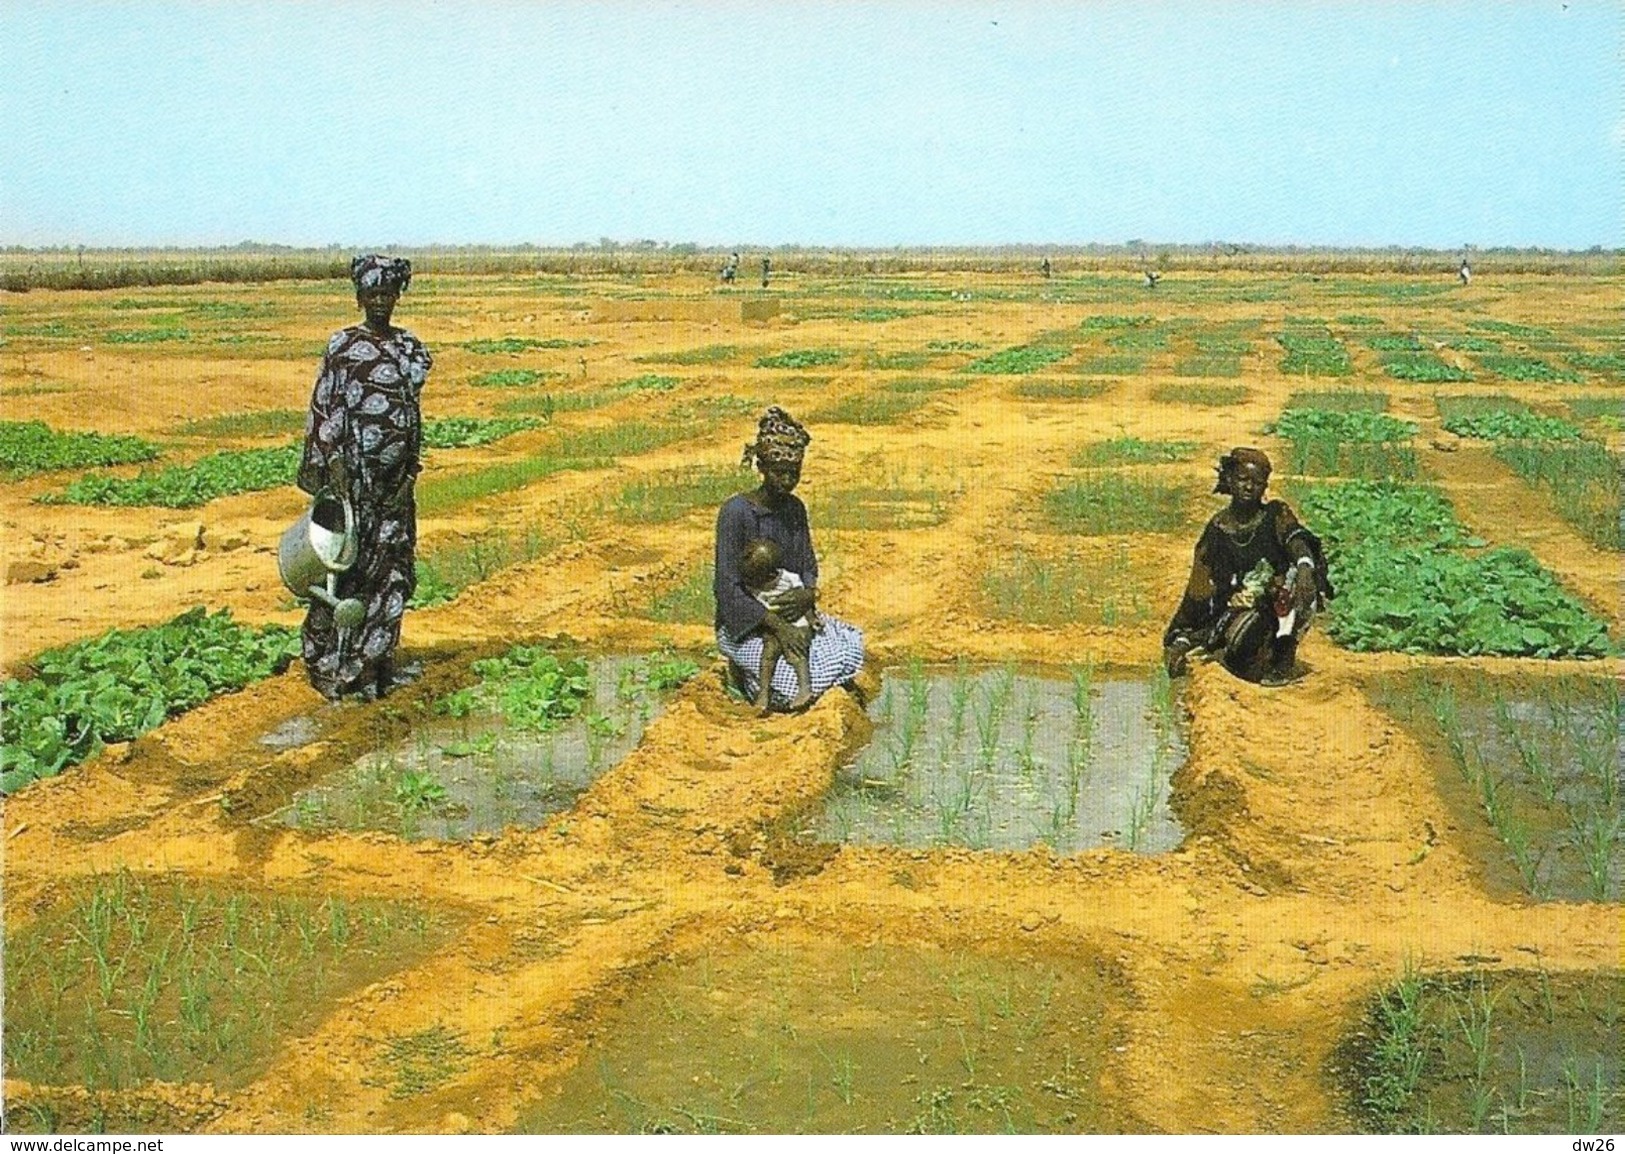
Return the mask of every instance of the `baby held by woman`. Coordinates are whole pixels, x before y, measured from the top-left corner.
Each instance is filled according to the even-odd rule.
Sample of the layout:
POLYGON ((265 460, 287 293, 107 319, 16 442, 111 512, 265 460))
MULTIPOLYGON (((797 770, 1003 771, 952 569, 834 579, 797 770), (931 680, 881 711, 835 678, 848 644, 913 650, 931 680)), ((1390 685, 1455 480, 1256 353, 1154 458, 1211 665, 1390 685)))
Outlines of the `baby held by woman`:
MULTIPOLYGON (((804 586, 800 577, 782 567, 782 555, 778 544, 763 537, 748 542, 739 561, 742 584, 770 611, 775 610, 775 598, 786 590, 804 586)), ((758 682, 760 687, 754 704, 764 716, 769 712, 769 699, 773 672, 781 655, 789 662, 797 678, 797 692, 790 704, 792 710, 805 708, 812 700, 808 649, 804 647, 798 652, 785 649, 772 631, 763 633, 763 642, 758 682)), ((792 628, 815 631, 817 627, 817 610, 810 610, 808 614, 788 623, 792 628)))

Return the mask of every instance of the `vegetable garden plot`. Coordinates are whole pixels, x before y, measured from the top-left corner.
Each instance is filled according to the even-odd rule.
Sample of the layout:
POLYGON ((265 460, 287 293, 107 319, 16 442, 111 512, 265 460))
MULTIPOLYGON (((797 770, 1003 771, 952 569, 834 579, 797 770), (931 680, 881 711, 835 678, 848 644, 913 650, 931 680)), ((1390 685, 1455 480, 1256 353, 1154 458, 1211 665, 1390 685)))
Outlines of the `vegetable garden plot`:
POLYGON ((1625 551, 1625 527, 1622 523, 1622 456, 1593 441, 1582 441, 1559 443, 1534 441, 1496 445, 1494 456, 1526 481, 1545 489, 1552 495, 1558 514, 1596 547, 1615 552, 1625 551))
POLYGON ((1087 957, 1026 954, 1010 957, 959 953, 926 946, 862 948, 825 940, 736 939, 734 943, 657 967, 631 992, 573 1067, 521 1115, 515 1128, 526 1133, 1075 1133, 1136 1129, 1131 1114, 1104 1095, 1099 1079, 1120 1033, 1116 1023, 1125 994, 1103 965, 1087 957))
POLYGON ((1488 543, 1469 536, 1442 493, 1428 486, 1387 482, 1350 481, 1333 484, 1292 483, 1289 491, 1301 519, 1324 538, 1335 596, 1327 616, 1327 633, 1336 643, 1359 651, 1555 657, 1600 657, 1611 651, 1606 624, 1592 615, 1524 550, 1502 547, 1476 552, 1488 543))
POLYGON ((1485 869, 1491 882, 1541 900, 1619 901, 1625 869, 1625 772, 1621 769, 1618 683, 1608 678, 1568 678, 1535 683, 1495 679, 1456 680, 1441 674, 1418 674, 1388 680, 1374 692, 1378 701, 1416 729, 1434 752, 1444 793, 1457 811, 1458 821, 1493 851, 1485 869))
POLYGON ((1510 440, 1578 440, 1582 435, 1579 427, 1563 419, 1536 413, 1526 404, 1508 396, 1447 395, 1434 397, 1444 430, 1461 436, 1495 441, 1510 440))
POLYGON ((1486 353, 1478 355, 1478 362, 1483 368, 1496 375, 1509 380, 1540 383, 1563 382, 1577 382, 1583 379, 1575 370, 1555 366, 1542 358, 1526 356, 1486 353))
POLYGON ((210 615, 200 606, 161 626, 131 630, 113 630, 97 638, 41 653, 32 663, 33 675, 0 684, 0 790, 10 794, 40 777, 52 776, 90 757, 106 743, 132 740, 174 715, 285 669, 299 651, 298 631, 273 624, 255 629, 234 623, 227 609, 210 615))
POLYGON ((835 788, 802 833, 825 841, 922 847, 961 845, 976 849, 1020 850, 1042 842, 1060 854, 1105 844, 1142 852, 1163 852, 1176 846, 1184 834, 1168 808, 1169 780, 1187 755, 1171 688, 1164 674, 1135 678, 1076 669, 1069 680, 1000 670, 932 669, 917 665, 885 674, 885 689, 869 711, 877 726, 870 744, 838 774, 835 788))
POLYGON ((1342 1046, 1345 1087, 1363 1129, 1378 1132, 1553 1134, 1617 1133, 1625 1119, 1625 1090, 1621 1086, 1620 1017, 1625 1001, 1625 977, 1618 970, 1564 974, 1530 971, 1409 974, 1374 998, 1361 1026, 1342 1046))
POLYGON ((1291 443, 1291 471, 1300 474, 1384 478, 1414 478, 1420 473, 1416 453, 1410 443, 1419 427, 1412 422, 1400 420, 1383 412, 1357 408, 1324 409, 1288 407, 1269 430, 1291 443))
POLYGON ((1297 326, 1277 335, 1277 340, 1284 352, 1278 367, 1283 374, 1309 376, 1345 376, 1353 374, 1353 365, 1343 344, 1322 326, 1297 326))
POLYGON ((121 435, 107 435, 90 432, 63 432, 52 429, 41 421, 0 421, 0 479, 8 480, 38 472, 77 467, 125 464, 150 460, 158 456, 157 447, 137 437, 121 435))
POLYGON ((362 757, 345 770, 303 792, 261 822, 307 829, 384 829, 410 839, 466 840, 481 833, 498 833, 510 825, 532 828, 571 806, 582 791, 635 748, 645 728, 662 711, 662 695, 698 671, 694 664, 665 652, 648 657, 561 658, 540 647, 519 646, 503 657, 473 663, 482 683, 439 699, 434 710, 442 719, 423 726, 409 740, 362 757))
MULTIPOLYGON (((453 918, 408 903, 296 895, 120 872, 71 881, 45 910, 22 925, 6 925, 4 1054, 7 1075, 41 1087, 78 1085, 93 1090, 127 1090, 158 1079, 167 1082, 209 1081, 222 1088, 244 1085, 266 1066, 288 1039, 314 1026, 346 994, 416 962, 442 942, 453 918)), ((28 1094, 8 1102, 7 1127, 78 1128, 83 1122, 53 1117, 48 1094, 33 1108, 28 1094)), ((118 1125, 117 1111, 103 1121, 118 1125)))

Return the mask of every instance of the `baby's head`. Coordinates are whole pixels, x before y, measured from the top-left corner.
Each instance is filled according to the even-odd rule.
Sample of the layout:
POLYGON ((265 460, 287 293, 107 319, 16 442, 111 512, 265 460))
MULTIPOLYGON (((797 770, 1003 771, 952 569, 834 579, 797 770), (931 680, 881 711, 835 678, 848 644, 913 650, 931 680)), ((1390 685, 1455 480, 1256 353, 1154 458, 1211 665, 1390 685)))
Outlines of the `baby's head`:
POLYGON ((744 548, 740 560, 740 575, 745 585, 755 591, 773 585, 782 566, 782 556, 779 546, 774 542, 765 538, 751 540, 744 548))

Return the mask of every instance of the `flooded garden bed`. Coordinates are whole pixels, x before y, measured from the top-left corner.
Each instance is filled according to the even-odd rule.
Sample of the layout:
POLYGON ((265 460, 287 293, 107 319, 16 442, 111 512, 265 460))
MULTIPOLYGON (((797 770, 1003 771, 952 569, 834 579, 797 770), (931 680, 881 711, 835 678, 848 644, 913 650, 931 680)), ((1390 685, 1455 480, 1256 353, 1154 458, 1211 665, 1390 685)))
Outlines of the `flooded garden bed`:
POLYGON ((1168 806, 1169 781, 1187 755, 1179 714, 1167 676, 1101 672, 1078 666, 1066 677, 1015 668, 928 667, 917 663, 885 672, 883 690, 869 711, 876 727, 872 741, 841 769, 829 797, 803 830, 806 837, 853 844, 884 844, 917 848, 950 845, 992 850, 1021 850, 1041 842, 1062 854, 1104 844, 1152 854, 1175 848, 1184 834, 1168 806))
POLYGON ((1374 999, 1360 1028, 1344 1044, 1342 1063, 1355 1109, 1365 1128, 1375 1132, 1585 1134, 1617 1132, 1625 1121, 1625 1090, 1621 1086, 1620 1015, 1625 1003, 1625 975, 1616 970, 1574 974, 1478 970, 1462 974, 1408 974, 1374 999))
MULTIPOLYGON (((41 915, 6 929, 4 1058, 7 1076, 41 1087, 78 1087, 90 1091, 124 1091, 155 1083, 207 1082, 227 1088, 245 1084, 271 1062, 286 1041, 317 1024, 344 995, 421 960, 446 940, 455 923, 449 915, 404 902, 281 894, 170 878, 149 878, 123 871, 66 884, 41 915)), ((38 1104, 27 1097, 8 1103, 7 1128, 54 1130, 58 1122, 48 1092, 38 1104)), ((131 1121, 114 1113, 94 1121, 115 1131, 131 1121)))
POLYGON ((1088 957, 991 956, 926 947, 853 946, 829 941, 740 941, 655 967, 597 1030, 578 1063, 521 1114, 515 1129, 530 1133, 965 1133, 1105 1132, 1136 1128, 1099 1091, 1099 1076, 1121 1033, 1116 1016, 1126 994, 1110 969, 1088 957))
POLYGON ((1372 690, 1376 700, 1416 731, 1435 757, 1441 789, 1471 841, 1482 844, 1486 875, 1491 884, 1541 900, 1619 901, 1625 872, 1625 778, 1620 759, 1619 687, 1614 678, 1577 676, 1524 680, 1413 673, 1385 679, 1372 690))
POLYGON ((645 656, 588 657, 538 646, 516 646, 503 656, 473 663, 480 682, 435 700, 430 719, 418 725, 410 738, 364 755, 338 774, 301 792, 261 822, 309 830, 383 829, 409 839, 463 840, 515 826, 533 828, 572 805, 581 792, 635 748, 646 726, 659 715, 666 694, 698 671, 693 662, 667 651, 645 656))

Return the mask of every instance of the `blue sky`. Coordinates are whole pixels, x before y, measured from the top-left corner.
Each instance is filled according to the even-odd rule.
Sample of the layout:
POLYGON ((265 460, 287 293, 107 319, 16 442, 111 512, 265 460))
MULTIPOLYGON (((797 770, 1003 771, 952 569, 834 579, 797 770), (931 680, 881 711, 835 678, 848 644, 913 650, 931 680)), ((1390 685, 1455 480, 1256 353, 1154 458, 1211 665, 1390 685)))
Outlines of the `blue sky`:
POLYGON ((85 3, 5 0, 0 26, 0 244, 210 244, 252 239, 293 244, 563 243, 645 238, 716 245, 792 243, 854 245, 1232 241, 1285 244, 1584 247, 1625 245, 1622 5, 1581 0, 1496 4, 826 2, 372 3, 85 3))

